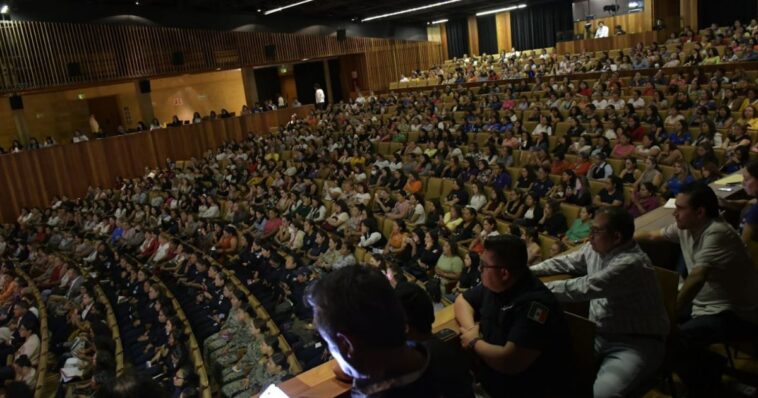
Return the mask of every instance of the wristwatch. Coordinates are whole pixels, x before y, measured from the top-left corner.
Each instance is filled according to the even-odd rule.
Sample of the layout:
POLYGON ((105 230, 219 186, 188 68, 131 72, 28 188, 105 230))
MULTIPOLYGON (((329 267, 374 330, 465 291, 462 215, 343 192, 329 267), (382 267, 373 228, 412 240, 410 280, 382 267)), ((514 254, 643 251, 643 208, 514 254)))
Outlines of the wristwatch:
POLYGON ((468 343, 467 348, 474 351, 476 343, 482 339, 479 337, 477 337, 473 339, 468 343))

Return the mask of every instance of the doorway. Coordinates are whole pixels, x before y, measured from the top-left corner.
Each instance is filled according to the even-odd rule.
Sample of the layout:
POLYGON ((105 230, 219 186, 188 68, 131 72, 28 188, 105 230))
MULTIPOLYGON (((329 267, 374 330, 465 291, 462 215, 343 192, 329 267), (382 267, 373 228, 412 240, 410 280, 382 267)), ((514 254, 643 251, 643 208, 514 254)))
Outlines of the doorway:
POLYGON ((102 131, 108 134, 113 134, 117 131, 117 127, 122 124, 121 115, 118 104, 117 97, 115 96, 111 96, 92 98, 87 100, 90 113, 94 115, 102 131))

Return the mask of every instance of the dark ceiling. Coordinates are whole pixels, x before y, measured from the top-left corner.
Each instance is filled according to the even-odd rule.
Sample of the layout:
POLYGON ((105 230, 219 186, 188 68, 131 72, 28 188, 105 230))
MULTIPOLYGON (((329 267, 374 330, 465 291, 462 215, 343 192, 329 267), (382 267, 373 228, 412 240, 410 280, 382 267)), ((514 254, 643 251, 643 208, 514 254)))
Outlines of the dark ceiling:
MULTIPOLYGON (((264 11, 294 3, 300 0, 57 0, 58 5, 69 4, 73 7, 104 6, 113 6, 145 9, 146 8, 163 9, 169 12, 173 11, 207 12, 256 14, 260 15, 259 10, 264 11)), ((312 2, 284 10, 276 14, 282 16, 290 15, 294 17, 321 18, 357 22, 364 18, 439 2, 443 0, 390 0, 370 1, 340 0, 313 0, 312 2)), ((431 20, 462 15, 470 15, 478 11, 500 8, 522 3, 532 4, 544 1, 536 0, 462 0, 455 3, 416 12, 378 20, 407 23, 424 23, 431 20)), ((21 9, 33 7, 50 0, 6 0, 12 8, 21 9)))

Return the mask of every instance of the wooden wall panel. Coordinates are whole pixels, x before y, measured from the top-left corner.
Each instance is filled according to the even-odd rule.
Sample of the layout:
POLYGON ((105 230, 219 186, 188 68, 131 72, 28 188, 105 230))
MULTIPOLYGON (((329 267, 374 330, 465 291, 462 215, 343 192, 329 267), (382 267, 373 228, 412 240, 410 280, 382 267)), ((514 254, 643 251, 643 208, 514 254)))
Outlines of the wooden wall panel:
POLYGON ((468 26, 469 55, 479 55, 479 46, 478 29, 478 25, 476 16, 469 16, 467 20, 468 26))
POLYGON ((666 28, 662 31, 667 35, 664 37, 668 37, 669 33, 678 33, 680 30, 681 21, 680 6, 680 2, 676 0, 652 0, 653 5, 652 10, 652 16, 653 20, 662 19, 666 28))
POLYGON ((510 20, 510 12, 504 12, 502 13, 497 13, 495 17, 496 17, 496 25, 497 35, 498 51, 504 51, 509 52, 513 49, 512 40, 512 36, 510 20))
POLYGON ((440 24, 441 51, 442 57, 443 60, 448 59, 448 47, 446 31, 446 24, 442 23, 444 24, 440 24))
POLYGON ((89 186, 113 187, 117 176, 128 178, 143 175, 145 168, 163 167, 167 158, 182 160, 200 156, 207 150, 216 148, 226 141, 240 139, 250 131, 266 134, 270 127, 275 127, 287 122, 293 113, 304 116, 313 111, 313 105, 213 121, 167 129, 162 129, 75 144, 66 144, 48 148, 0 156, 0 222, 13 222, 23 207, 48 207, 54 195, 65 195, 71 199, 84 196, 89 186))
POLYGON ((680 0, 680 10, 684 27, 685 26, 689 26, 694 32, 699 32, 698 19, 698 0, 680 0))
POLYGON ((397 44, 381 50, 365 52, 365 64, 367 76, 367 85, 370 90, 384 90, 388 87, 390 82, 395 82, 399 80, 401 74, 407 74, 416 69, 425 70, 434 65, 441 64, 444 60, 441 52, 439 43, 420 42, 424 44, 417 43, 405 43, 397 44))

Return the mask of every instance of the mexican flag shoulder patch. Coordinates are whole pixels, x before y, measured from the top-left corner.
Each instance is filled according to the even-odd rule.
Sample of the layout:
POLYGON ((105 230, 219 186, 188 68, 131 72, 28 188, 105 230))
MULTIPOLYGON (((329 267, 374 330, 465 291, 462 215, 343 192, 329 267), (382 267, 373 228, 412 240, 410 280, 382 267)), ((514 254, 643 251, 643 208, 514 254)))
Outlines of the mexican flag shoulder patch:
POLYGON ((545 324, 548 318, 550 309, 541 303, 535 301, 531 303, 527 316, 530 319, 541 324, 545 324))

